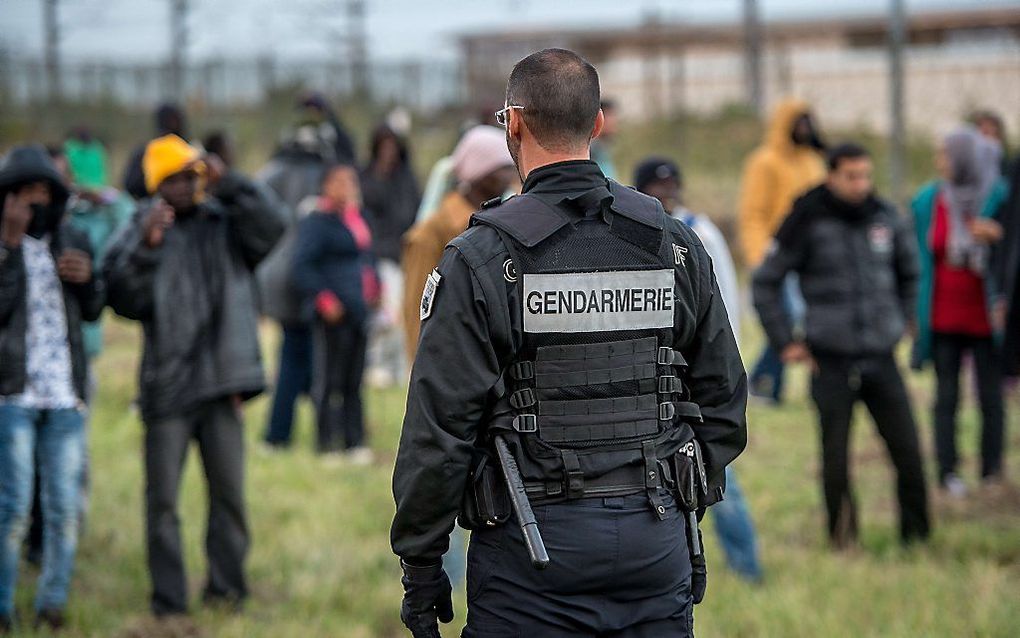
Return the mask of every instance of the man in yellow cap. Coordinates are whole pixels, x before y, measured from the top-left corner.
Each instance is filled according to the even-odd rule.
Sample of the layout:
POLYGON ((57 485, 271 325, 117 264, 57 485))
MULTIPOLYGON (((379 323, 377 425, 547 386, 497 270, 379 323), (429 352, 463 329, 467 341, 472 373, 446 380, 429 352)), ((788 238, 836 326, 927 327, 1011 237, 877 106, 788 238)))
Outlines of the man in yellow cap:
POLYGON ((243 565, 249 542, 243 494, 243 434, 239 405, 265 388, 258 344, 253 268, 268 254, 284 230, 284 220, 249 180, 227 169, 217 156, 203 154, 173 134, 149 142, 142 161, 146 187, 153 197, 143 202, 133 222, 110 248, 103 265, 109 284, 108 304, 120 315, 144 323, 145 350, 140 372, 140 408, 145 427, 146 507, 148 561, 153 590, 150 608, 159 617, 186 613, 188 600, 177 515, 178 488, 189 441, 198 440, 210 497, 207 542, 209 568, 202 601, 240 606, 247 594, 243 565))

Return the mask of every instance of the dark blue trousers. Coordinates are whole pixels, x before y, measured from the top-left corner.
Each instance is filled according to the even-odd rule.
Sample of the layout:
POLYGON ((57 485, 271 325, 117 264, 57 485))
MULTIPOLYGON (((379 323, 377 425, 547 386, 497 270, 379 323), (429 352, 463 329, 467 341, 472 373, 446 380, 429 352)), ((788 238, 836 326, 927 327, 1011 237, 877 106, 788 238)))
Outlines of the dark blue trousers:
POLYGON ((469 545, 467 579, 468 613, 464 638, 566 638, 629 638, 646 637, 667 638, 693 636, 693 607, 690 589, 691 569, 684 516, 672 505, 666 520, 660 521, 653 513, 645 496, 585 499, 533 508, 550 557, 549 567, 540 571, 532 567, 515 518, 499 528, 473 531, 469 545))
POLYGON ((301 324, 283 325, 283 338, 279 360, 279 369, 270 418, 264 439, 268 444, 284 446, 290 443, 292 433, 295 403, 299 396, 310 392, 312 375, 313 347, 312 330, 310 325, 301 324))

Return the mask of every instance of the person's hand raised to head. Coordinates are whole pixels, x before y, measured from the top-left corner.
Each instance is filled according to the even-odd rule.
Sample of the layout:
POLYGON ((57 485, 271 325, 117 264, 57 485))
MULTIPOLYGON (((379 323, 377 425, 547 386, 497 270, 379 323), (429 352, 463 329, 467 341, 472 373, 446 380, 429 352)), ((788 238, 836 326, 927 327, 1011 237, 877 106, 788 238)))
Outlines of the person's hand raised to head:
POLYGON ((166 232, 173 224, 175 220, 175 211, 166 201, 161 198, 157 198, 147 214, 143 224, 143 234, 145 242, 151 249, 162 245, 166 232))
POLYGON ((20 194, 8 193, 3 202, 3 214, 0 220, 0 242, 12 247, 19 246, 27 230, 33 214, 28 198, 20 194))

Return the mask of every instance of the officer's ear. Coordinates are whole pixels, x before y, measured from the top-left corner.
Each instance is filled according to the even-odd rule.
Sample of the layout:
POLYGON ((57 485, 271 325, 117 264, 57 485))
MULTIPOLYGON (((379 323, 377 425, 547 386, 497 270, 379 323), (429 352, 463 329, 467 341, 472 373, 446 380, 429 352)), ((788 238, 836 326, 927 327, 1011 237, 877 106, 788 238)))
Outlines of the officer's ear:
POLYGON ((604 111, 600 108, 596 116, 592 133, 591 139, 595 139, 599 137, 604 127, 605 119, 604 111))
POLYGON ((519 139, 522 135, 521 128, 523 124, 523 118, 521 115, 521 109, 509 109, 507 113, 507 132, 509 137, 519 139))

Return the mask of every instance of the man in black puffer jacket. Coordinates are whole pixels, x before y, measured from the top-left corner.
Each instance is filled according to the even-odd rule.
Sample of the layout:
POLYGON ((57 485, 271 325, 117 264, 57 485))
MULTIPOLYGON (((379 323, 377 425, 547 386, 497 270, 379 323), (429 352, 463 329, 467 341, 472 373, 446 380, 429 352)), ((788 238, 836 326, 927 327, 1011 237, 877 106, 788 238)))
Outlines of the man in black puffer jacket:
POLYGON ((823 477, 830 541, 839 549, 857 541, 857 515, 849 482, 848 451, 853 405, 858 399, 864 402, 885 442, 897 471, 901 539, 905 542, 925 539, 929 533, 926 489, 916 429, 904 384, 894 358, 894 348, 908 327, 917 295, 918 261, 912 232, 890 204, 872 194, 872 162, 865 148, 845 143, 830 152, 827 182, 811 190, 795 202, 792 212, 777 232, 772 248, 753 278, 754 302, 770 342, 787 362, 805 361, 813 365, 812 395, 819 412, 823 453, 823 477), (807 307, 803 339, 797 336, 780 298, 783 279, 788 272, 797 272, 807 307))
POLYGON ((198 151, 176 136, 168 135, 149 142, 143 159, 146 187, 156 197, 143 204, 134 222, 115 240, 104 261, 104 273, 109 283, 108 304, 120 315, 143 322, 145 346, 140 373, 140 408, 145 427, 146 505, 148 557, 153 589, 151 607, 156 615, 181 614, 187 610, 187 591, 177 515, 178 489, 188 445, 193 438, 199 443, 210 496, 207 544, 209 571, 203 599, 239 604, 247 593, 243 565, 249 542, 243 495, 243 432, 239 403, 258 394, 265 388, 258 341, 253 269, 271 250, 285 228, 280 213, 249 180, 226 170, 214 155, 201 160, 198 151), (200 174, 206 174, 212 195, 203 198, 198 186, 200 174))

